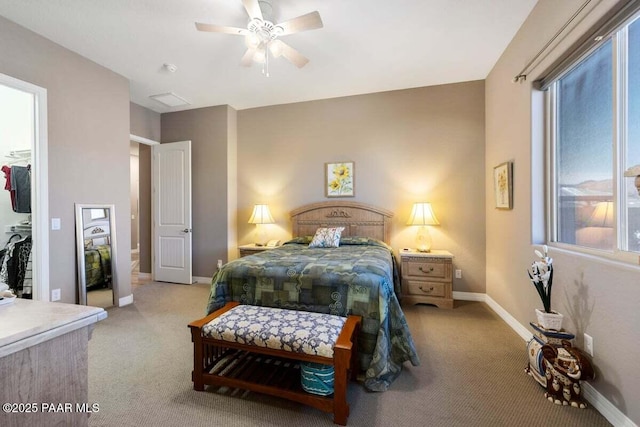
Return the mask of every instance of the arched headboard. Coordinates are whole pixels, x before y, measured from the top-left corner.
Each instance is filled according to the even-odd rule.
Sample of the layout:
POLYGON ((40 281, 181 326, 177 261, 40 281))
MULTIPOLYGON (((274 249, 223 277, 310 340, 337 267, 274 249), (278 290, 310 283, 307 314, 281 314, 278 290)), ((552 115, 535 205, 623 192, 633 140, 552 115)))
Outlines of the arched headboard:
POLYGON ((326 201, 303 206, 291 211, 292 231, 293 237, 314 235, 318 227, 334 227, 345 226, 342 236, 361 236, 373 238, 383 241, 388 244, 390 243, 390 230, 393 213, 387 210, 358 202, 338 201, 326 201))

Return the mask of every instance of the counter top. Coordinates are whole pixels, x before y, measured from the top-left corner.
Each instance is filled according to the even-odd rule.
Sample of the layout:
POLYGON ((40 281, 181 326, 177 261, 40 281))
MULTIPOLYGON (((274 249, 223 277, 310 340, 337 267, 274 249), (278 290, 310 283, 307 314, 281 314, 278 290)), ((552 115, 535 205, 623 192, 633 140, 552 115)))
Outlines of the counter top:
POLYGON ((0 358, 88 325, 91 325, 107 317, 107 312, 102 308, 54 302, 46 302, 22 299, 17 298, 13 303, 0 306, 0 358))

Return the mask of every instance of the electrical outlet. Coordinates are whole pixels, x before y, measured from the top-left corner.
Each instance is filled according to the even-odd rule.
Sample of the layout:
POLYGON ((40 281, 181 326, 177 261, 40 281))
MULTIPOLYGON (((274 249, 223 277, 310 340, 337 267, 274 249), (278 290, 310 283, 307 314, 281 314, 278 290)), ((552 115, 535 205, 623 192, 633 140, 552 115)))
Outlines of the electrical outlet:
POLYGON ((222 267, 223 263, 221 259, 220 258, 217 262, 217 268, 220 269, 222 267))
POLYGON ((462 270, 460 269, 456 269, 455 272, 455 278, 460 279, 462 278, 462 270))
POLYGON ((58 287, 58 289, 53 289, 51 292, 51 300, 54 301, 59 301, 61 298, 61 291, 58 287))
POLYGON ((589 335, 585 333, 584 334, 584 342, 585 352, 591 356, 593 357, 594 350, 593 343, 593 338, 589 335))

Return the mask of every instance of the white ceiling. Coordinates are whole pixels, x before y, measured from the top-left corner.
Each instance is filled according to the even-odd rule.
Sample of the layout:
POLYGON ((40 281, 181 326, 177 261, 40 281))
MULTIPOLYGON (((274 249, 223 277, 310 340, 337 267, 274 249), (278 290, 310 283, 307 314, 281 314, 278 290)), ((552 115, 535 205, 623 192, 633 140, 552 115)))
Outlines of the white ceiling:
POLYGON ((159 112, 227 104, 239 110, 255 107, 473 80, 484 79, 538 0, 272 0, 275 22, 282 22, 317 9, 322 17, 324 28, 285 36, 283 40, 311 60, 304 68, 298 69, 283 58, 270 60, 270 77, 263 77, 259 63, 249 68, 240 66, 240 60, 245 51, 244 39, 240 36, 196 31, 194 21, 245 28, 249 18, 240 0, 0 0, 0 15, 19 24, 128 78, 133 102, 159 112), (168 108, 148 96, 172 91, 192 104, 186 107, 168 108), (162 67, 164 63, 176 64, 177 72, 171 73, 162 67))

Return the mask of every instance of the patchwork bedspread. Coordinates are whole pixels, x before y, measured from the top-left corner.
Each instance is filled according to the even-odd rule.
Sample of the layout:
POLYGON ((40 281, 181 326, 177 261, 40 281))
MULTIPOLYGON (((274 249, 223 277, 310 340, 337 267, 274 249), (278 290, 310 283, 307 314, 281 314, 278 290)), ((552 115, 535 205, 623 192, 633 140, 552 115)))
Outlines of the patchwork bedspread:
POLYGON ((222 267, 213 278, 207 313, 215 311, 229 301, 237 301, 246 304, 334 314, 342 316, 353 314, 362 316, 363 322, 359 336, 358 351, 361 367, 366 369, 365 386, 371 391, 384 391, 399 374, 405 361, 409 361, 416 366, 420 363, 413 340, 396 295, 399 290, 399 282, 395 259, 390 248, 382 242, 365 238, 343 237, 338 248, 308 248, 308 238, 298 238, 286 243, 281 247, 232 261, 222 267))
POLYGON ((89 288, 95 286, 107 286, 111 281, 111 260, 110 245, 99 245, 85 251, 85 265, 86 287, 89 288))

